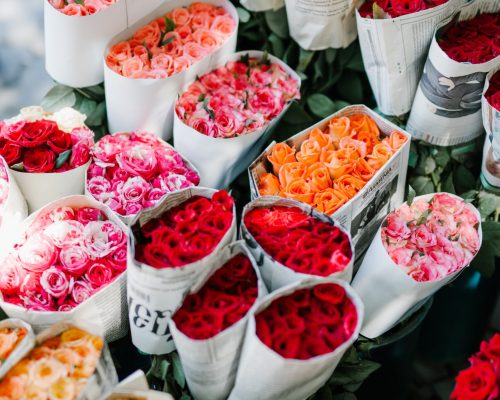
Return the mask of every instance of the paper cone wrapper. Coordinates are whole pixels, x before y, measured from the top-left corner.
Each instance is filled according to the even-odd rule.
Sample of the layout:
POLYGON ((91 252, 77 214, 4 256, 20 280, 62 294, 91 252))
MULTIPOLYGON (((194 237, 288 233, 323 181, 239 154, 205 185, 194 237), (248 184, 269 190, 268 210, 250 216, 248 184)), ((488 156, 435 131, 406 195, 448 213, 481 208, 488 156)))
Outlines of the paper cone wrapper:
POLYGON ((19 319, 11 318, 0 321, 0 330, 7 328, 23 328, 27 330, 27 334, 6 359, 2 361, 0 368, 0 379, 2 379, 9 370, 15 365, 33 348, 35 341, 35 335, 30 325, 19 319))
POLYGON ((111 132, 145 130, 156 134, 166 140, 172 137, 173 113, 173 107, 179 92, 187 83, 193 81, 198 76, 210 71, 213 65, 217 65, 235 51, 238 25, 238 15, 234 6, 227 0, 203 0, 208 3, 224 7, 236 22, 235 30, 222 46, 202 59, 191 65, 187 70, 164 79, 131 79, 118 74, 107 66, 105 59, 110 49, 114 44, 131 38, 136 30, 144 26, 153 20, 164 15, 172 9, 193 4, 193 0, 172 0, 165 2, 152 12, 113 38, 107 47, 104 56, 104 71, 108 125, 111 132))
POLYGON ((296 400, 304 400, 317 391, 330 377, 345 352, 358 337, 363 317, 363 304, 355 292, 346 282, 332 278, 310 278, 310 279, 284 287, 272 293, 263 299, 249 320, 234 388, 229 396, 229 400, 273 400, 277 399, 296 400), (335 283, 343 287, 356 308, 358 315, 358 324, 351 337, 339 347, 332 352, 306 360, 286 359, 269 348, 261 342, 256 333, 255 315, 267 307, 273 300, 303 288, 309 288, 321 283, 335 283))
POLYGON ((103 400, 121 400, 125 399, 132 400, 174 400, 170 394, 152 390, 149 390, 149 386, 146 378, 142 370, 138 370, 119 383, 114 389, 103 398, 103 400))
MULTIPOLYGON (((69 319, 94 326, 101 332, 108 342, 121 338, 128 333, 126 293, 126 272, 122 274, 109 284, 103 287, 89 298, 68 312, 52 311, 40 311, 28 310, 23 307, 9 303, 0 298, 0 306, 9 317, 23 320, 30 324, 37 333, 52 325, 69 319)), ((78 195, 65 198, 52 202, 27 218, 22 225, 22 234, 17 236, 15 242, 21 240, 24 233, 39 217, 56 208, 65 206, 74 207, 92 207, 101 210, 111 222, 115 223, 122 231, 128 234, 128 229, 108 207, 96 201, 82 195, 78 195)))
POLYGON ((256 12, 272 10, 277 10, 281 8, 285 5, 284 0, 241 0, 240 3, 247 9, 251 11, 256 11, 256 12))
MULTIPOLYGON (((466 266, 440 280, 421 282, 416 281, 394 262, 382 244, 381 227, 378 232, 369 248, 359 269, 356 274, 352 283, 352 287, 358 294, 365 306, 365 319, 360 333, 364 336, 370 338, 378 337, 392 328, 400 321, 409 316, 421 306, 427 298, 435 293, 442 287, 454 280, 466 266)), ((414 201, 421 199, 430 200, 437 193, 416 197, 414 201)), ((481 244, 482 238, 482 230, 479 222, 478 232, 481 244)), ((479 221, 481 220, 479 212, 474 208, 479 221)))
MULTIPOLYGON (((227 246, 219 252, 217 266, 213 271, 211 275, 232 258, 239 254, 247 256, 250 260, 257 276, 258 298, 245 317, 213 337, 205 340, 193 340, 178 330, 174 321, 170 320, 170 330, 180 357, 190 391, 196 400, 223 400, 227 398, 233 386, 248 319, 258 305, 258 299, 266 295, 267 291, 260 277, 259 271, 255 261, 243 241, 238 241, 227 246)), ((192 292, 198 292, 203 285, 199 285, 192 292)))
POLYGON ((349 283, 352 278, 355 255, 353 246, 350 234, 332 218, 316 210, 312 207, 304 203, 290 199, 272 196, 264 196, 256 199, 245 206, 242 213, 241 232, 241 236, 245 241, 247 246, 250 250, 258 265, 263 279, 269 291, 272 292, 280 288, 289 284, 306 280, 316 276, 308 274, 296 272, 276 260, 263 249, 248 230, 245 224, 244 219, 247 213, 256 208, 268 208, 274 206, 295 207, 299 208, 306 214, 318 220, 338 227, 349 239, 351 246, 352 255, 351 260, 344 270, 335 273, 329 276, 349 283))
MULTIPOLYGON (((222 248, 236 239, 236 212, 233 208, 233 220, 232 225, 215 248, 212 253, 196 262, 179 267, 158 269, 137 261, 135 257, 135 240, 133 235, 130 236, 127 269, 128 278, 127 287, 129 310, 129 318, 133 344, 141 351, 150 354, 166 354, 175 349, 168 327, 168 323, 172 314, 180 307, 185 296, 195 287, 206 279, 218 265, 219 253, 222 248)), ((167 196, 153 208, 140 212, 132 224, 132 232, 136 232, 143 225, 151 219, 159 217, 169 209, 178 205, 196 195, 211 198, 216 190, 199 187, 194 187, 177 192, 167 196)))
POLYGON ((13 176, 26 200, 30 214, 40 209, 48 204, 61 198, 73 195, 80 195, 84 193, 86 171, 90 163, 90 161, 85 164, 73 169, 64 172, 40 173, 32 173, 22 172, 10 169, 11 176, 13 176))
POLYGON ((500 8, 500 2, 492 2, 488 0, 477 0, 462 8, 455 16, 452 22, 440 26, 433 38, 423 73, 414 100, 406 129, 411 133, 414 138, 439 146, 449 146, 461 144, 475 139, 483 133, 483 128, 481 106, 481 97, 486 76, 489 71, 500 66, 500 56, 487 62, 478 64, 462 63, 452 60, 438 45, 437 40, 450 25, 457 19, 461 21, 472 19, 479 13, 499 12, 500 8))
MULTIPOLYGON (((128 25, 126 26, 131 26, 154 10, 162 4, 165 0, 126 0, 127 15, 127 19, 128 25)), ((99 55, 102 56, 102 54, 99 55)))
MULTIPOLYGON (((192 160, 200 172, 201 180, 200 184, 207 187, 222 188, 227 187, 240 173, 244 171, 260 152, 262 147, 273 131, 291 103, 290 101, 278 116, 271 120, 267 126, 250 133, 231 138, 214 138, 200 133, 186 124, 178 116, 174 110, 174 144, 178 150, 192 160)), ((242 56, 247 54, 253 58, 261 58, 264 53, 260 51, 243 51, 232 55, 217 65, 213 69, 220 67, 231 61, 239 60, 242 56)), ((297 81, 300 89, 300 77, 290 67, 274 56, 269 55, 269 60, 274 64, 278 64, 297 81)))

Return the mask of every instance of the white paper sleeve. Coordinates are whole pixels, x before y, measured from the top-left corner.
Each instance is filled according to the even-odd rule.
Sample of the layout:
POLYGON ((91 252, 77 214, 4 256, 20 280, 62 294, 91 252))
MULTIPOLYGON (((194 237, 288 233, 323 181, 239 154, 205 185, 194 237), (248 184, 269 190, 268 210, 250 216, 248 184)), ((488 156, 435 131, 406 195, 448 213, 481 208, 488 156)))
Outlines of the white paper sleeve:
MULTIPOLYGON (((222 188, 226 187, 242 172, 248 167, 262 149, 262 147, 273 131, 291 103, 289 103, 278 116, 273 119, 268 125, 251 133, 231 138, 215 138, 204 135, 185 124, 174 111, 174 144, 178 150, 192 160, 200 173, 201 180, 200 184, 207 187, 222 188)), ((264 53, 260 51, 245 51, 235 53, 218 64, 213 69, 224 65, 229 61, 238 60, 247 53, 250 57, 261 58, 264 53)), ((288 65, 272 55, 268 55, 270 62, 279 65, 298 82, 298 87, 300 88, 301 79, 288 65)))
MULTIPOLYGON (((438 45, 437 40, 446 28, 447 23, 439 26, 433 38, 422 76, 415 97, 406 129, 411 133, 413 137, 435 145, 444 146, 451 146, 467 142, 481 135, 483 131, 481 107, 481 96, 486 75, 489 71, 500 66, 500 56, 487 62, 478 64, 462 63, 452 60, 438 45)), ((478 13, 495 12, 500 11, 500 2, 492 2, 488 0, 477 0, 459 11, 457 16, 460 21, 471 19, 478 13)))
MULTIPOLYGON (((28 310, 23 307, 6 302, 0 297, 0 306, 9 317, 18 318, 27 322, 38 332, 52 325, 69 319, 84 324, 92 324, 102 333, 108 342, 121 338, 128 333, 126 293, 126 273, 122 273, 119 277, 70 311, 66 312, 36 311, 28 310)), ((38 217, 53 209, 64 206, 79 207, 91 207, 100 209, 107 217, 128 235, 128 229, 108 207, 90 198, 81 195, 79 196, 71 196, 52 202, 27 218, 24 222, 21 230, 23 234, 38 217)), ((21 239, 22 235, 18 235, 15 241, 21 239)))
POLYGON ((355 292, 346 282, 332 278, 311 278, 305 281, 284 287, 270 294, 263 299, 249 320, 234 389, 229 396, 229 400, 274 400, 278 399, 295 400, 302 400, 307 398, 318 390, 330 377, 345 352, 358 337, 363 317, 363 304, 355 292), (275 299, 291 293, 298 289, 311 287, 321 283, 335 283, 342 286, 355 306, 358 314, 358 324, 351 337, 345 342, 332 352, 306 360, 286 359, 263 344, 256 334, 255 314, 264 309, 275 299))
MULTIPOLYGON (((175 349, 168 327, 168 323, 172 314, 176 311, 190 290, 205 279, 217 265, 219 250, 236 239, 236 212, 233 208, 233 220, 232 225, 211 254, 196 262, 181 267, 157 269, 139 262, 135 258, 135 241, 132 234, 130 237, 127 270, 128 279, 127 287, 129 310, 129 320, 133 344, 141 351, 151 354, 166 354, 175 349)), ((177 192, 167 196, 153 208, 140 212, 132 224, 132 232, 150 220, 158 217, 169 209, 182 203, 195 195, 211 198, 216 191, 208 188, 194 187, 177 192)))
POLYGON ((268 208, 274 206, 295 207, 300 208, 303 212, 312 217, 321 221, 337 226, 349 239, 351 246, 352 255, 351 260, 344 270, 330 275, 330 276, 349 283, 352 279, 354 260, 355 258, 354 247, 349 233, 332 218, 316 210, 309 205, 295 200, 271 196, 264 196, 256 199, 245 206, 243 210, 240 234, 246 243, 257 263, 264 281, 268 290, 272 292, 284 286, 305 280, 315 276, 309 274, 299 273, 287 267, 276 260, 263 249, 248 230, 245 225, 244 220, 246 214, 256 208, 268 208))
POLYGON ((410 111, 412 103, 422 71, 427 53, 436 27, 442 21, 448 19, 459 6, 463 4, 464 0, 450 0, 442 5, 418 12, 395 18, 383 19, 364 18, 356 11, 357 28, 364 66, 367 74, 379 108, 384 114, 399 116, 405 114, 410 111))
MULTIPOLYGON (((208 340, 193 340, 178 330, 174 321, 170 320, 170 330, 182 363, 187 382, 190 390, 196 400, 223 400, 227 398, 233 386, 248 319, 258 305, 258 299, 244 317, 233 325, 208 340)), ((218 253, 217 265, 212 274, 226 263, 230 259, 239 254, 244 254, 251 260, 252 266, 257 274, 258 298, 261 298, 268 293, 260 278, 259 271, 255 261, 243 241, 237 241, 227 246, 218 253)), ((191 291, 196 292, 204 285, 199 285, 191 291)))
MULTIPOLYGON (((423 301, 456 278, 461 271, 467 266, 439 280, 423 282, 416 281, 394 262, 385 249, 382 240, 380 227, 364 258, 362 263, 353 280, 352 287, 359 295, 365 306, 365 315, 361 333, 365 337, 374 338, 383 334, 396 325, 399 321, 418 309, 423 303, 423 301)), ((430 200, 436 193, 417 197, 415 201, 421 198, 430 200)), ((478 231, 481 245, 482 235, 481 224, 479 223, 478 231)), ((479 213, 474 207, 479 222, 481 219, 479 213)))
POLYGON ((104 397, 105 400, 174 400, 172 396, 166 393, 152 390, 149 390, 148 382, 142 370, 138 370, 119 383, 113 390, 104 397))
POLYGON ((11 318, 0 321, 0 330, 7 328, 23 328, 27 330, 27 335, 22 340, 15 348, 7 358, 0 363, 0 379, 2 379, 9 370, 14 366, 33 348, 35 341, 35 335, 30 325, 19 319, 11 318))
POLYGON ((285 4, 284 0, 241 0, 240 3, 247 9, 251 11, 255 11, 257 12, 271 10, 277 10, 283 7, 285 4))
POLYGON ((217 65, 235 51, 236 46, 238 23, 238 15, 234 6, 227 0, 204 0, 204 2, 224 7, 236 22, 235 30, 222 46, 202 59, 191 65, 187 70, 164 79, 131 79, 118 74, 107 66, 105 59, 111 47, 118 42, 130 39, 135 31, 155 19, 164 15, 171 10, 178 7, 187 6, 195 1, 191 0, 171 0, 165 2, 152 12, 113 38, 108 45, 101 61, 104 65, 105 84, 108 125, 111 132, 145 130, 156 134, 167 140, 172 136, 173 114, 173 106, 177 98, 178 92, 189 82, 193 81, 197 75, 201 75, 211 70, 212 66, 217 65))

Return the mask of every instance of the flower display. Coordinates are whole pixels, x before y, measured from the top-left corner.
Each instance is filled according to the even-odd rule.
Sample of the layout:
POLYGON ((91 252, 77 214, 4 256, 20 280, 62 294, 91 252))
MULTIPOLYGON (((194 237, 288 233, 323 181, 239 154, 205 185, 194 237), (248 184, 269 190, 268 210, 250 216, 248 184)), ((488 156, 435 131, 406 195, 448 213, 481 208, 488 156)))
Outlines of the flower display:
POLYGON ((0 266, 0 290, 3 296, 3 301, 35 311, 70 311, 75 307, 89 299, 92 295, 108 285, 126 270, 127 235, 117 224, 109 220, 100 209, 89 207, 57 207, 45 212, 41 212, 25 231, 24 238, 17 243, 0 266))
POLYGON ((37 173, 64 172, 86 164, 90 158, 90 150, 93 145, 94 133, 83 124, 86 116, 71 108, 64 108, 54 113, 48 113, 40 107, 28 107, 21 110, 20 115, 5 121, 0 131, 0 154, 5 160, 10 168, 20 172, 37 173))
POLYGON ((359 9, 360 15, 365 18, 376 18, 377 12, 387 17, 394 18, 415 13, 424 10, 436 7, 447 2, 449 0, 367 0, 359 9))
POLYGON ((23 340, 27 336, 28 332, 26 328, 20 327, 5 327, 0 329, 0 366, 4 363, 16 348, 23 340))
POLYGON ((48 0, 51 5, 62 13, 71 16, 84 16, 93 14, 98 12, 114 4, 120 0, 78 0, 80 1, 72 0, 48 0))
POLYGON ((193 196, 179 205, 170 209, 157 218, 152 219, 142 226, 136 236, 137 240, 135 251, 135 256, 137 260, 157 269, 178 267, 198 261, 212 252, 232 226, 234 201, 224 190, 215 193, 211 199, 201 196, 193 196))
POLYGON ((458 22, 444 31, 443 35, 437 39, 438 44, 445 53, 452 59, 458 62, 463 62, 475 64, 485 63, 499 56, 500 52, 498 45, 498 37, 500 33, 500 12, 495 13, 487 13, 481 14, 471 19, 458 22))
POLYGON ((381 230, 382 242, 391 259, 410 276, 416 281, 422 282, 439 280, 467 266, 478 251, 480 246, 480 237, 478 231, 479 220, 473 208, 461 199, 446 193, 434 194, 431 199, 419 198, 410 205, 404 204, 397 210, 389 214, 381 230))
POLYGON ((176 312, 172 318, 176 324, 178 330, 190 338, 198 340, 209 339, 233 325, 243 318, 255 302, 258 296, 257 277, 249 258, 242 254, 238 254, 229 260, 219 269, 214 273, 199 291, 186 297, 181 308, 176 312))
POLYGON ((197 131, 207 136, 221 138, 230 138, 253 132, 269 124, 270 121, 279 115, 290 101, 300 98, 299 83, 278 64, 269 62, 266 52, 261 59, 252 58, 247 55, 243 56, 239 61, 230 61, 224 65, 200 77, 184 91, 176 103, 176 113, 183 122, 197 131))
POLYGON ((272 165, 272 172, 262 174, 259 178, 258 188, 260 195, 275 195, 302 201, 327 214, 332 214, 357 194, 375 174, 408 139, 399 131, 393 131, 390 135, 381 139, 379 129, 374 120, 365 114, 357 114, 347 117, 333 117, 323 131, 317 128, 312 129, 307 137, 298 148, 292 147, 285 143, 279 143, 273 146, 267 158, 272 165))
POLYGON ((256 314, 256 333, 261 342, 285 358, 306 360, 318 356, 332 352, 352 336, 358 323, 358 316, 356 308, 343 287, 334 283, 322 283, 310 288, 297 289, 293 293, 277 298, 263 310, 256 314))
POLYGON ((77 399, 95 370, 103 347, 103 340, 99 337, 76 328, 69 328, 60 334, 46 340, 39 344, 22 360, 15 365, 0 382, 0 398, 7 398, 12 400, 31 399, 37 398, 42 399, 65 399, 70 400, 77 399))
POLYGON ((485 97, 489 104, 493 107, 498 111, 500 111, 500 70, 493 74, 493 75, 489 81, 489 86, 485 94, 485 97))
POLYGON ((109 68, 126 77, 136 79, 143 78, 160 79, 165 78, 185 70, 192 64, 208 55, 223 45, 236 29, 236 22, 223 7, 218 7, 208 3, 197 2, 185 7, 178 7, 136 31, 131 39, 117 43, 110 50, 106 57, 106 62, 109 68))
POLYGON ((131 133, 120 133, 113 135, 107 135, 97 142, 93 150, 93 158, 87 174, 87 191, 97 200, 107 205, 118 214, 122 216, 135 215, 144 208, 153 207, 166 194, 193 186, 198 185, 200 179, 198 173, 171 147, 151 133, 145 132, 135 132, 131 133))
POLYGON ((345 269, 353 257, 349 237, 339 228, 308 215, 298 207, 272 206, 268 208, 261 207, 252 209, 244 217, 245 226, 262 248, 275 260, 297 272, 307 274, 322 276, 328 276, 345 269))

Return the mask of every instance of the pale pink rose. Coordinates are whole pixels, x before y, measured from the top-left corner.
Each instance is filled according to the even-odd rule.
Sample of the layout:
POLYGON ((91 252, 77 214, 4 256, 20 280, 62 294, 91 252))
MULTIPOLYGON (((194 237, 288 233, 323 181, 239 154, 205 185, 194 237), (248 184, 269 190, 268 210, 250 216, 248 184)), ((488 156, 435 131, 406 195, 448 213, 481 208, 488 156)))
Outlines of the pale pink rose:
POLYGON ((79 277, 85 273, 88 267, 90 259, 87 253, 86 249, 78 245, 73 246, 64 248, 60 251, 60 260, 62 269, 72 276, 79 277))
POLYGON ((419 261, 419 267, 411 271, 409 274, 415 281, 420 282, 424 282, 437 280, 442 278, 433 264, 433 261, 427 258, 422 257, 419 261))
POLYGON ((222 40, 221 36, 214 32, 210 30, 206 29, 199 29, 192 34, 192 39, 206 51, 211 52, 221 46, 222 40))
POLYGON ((466 204, 464 208, 462 209, 461 213, 455 214, 455 218, 457 222, 467 223, 473 226, 477 225, 479 221, 477 216, 475 212, 471 209, 470 205, 466 204))
POLYGON ((155 206, 158 202, 166 193, 166 191, 160 188, 157 188, 153 187, 146 195, 144 198, 142 205, 145 208, 149 208, 155 206))
POLYGON ((76 304, 80 304, 90 298, 94 290, 89 282, 82 280, 77 280, 73 285, 71 292, 71 296, 76 304))
POLYGON ((125 244, 116 249, 110 256, 109 259, 109 263, 114 270, 115 272, 120 273, 126 270, 127 264, 127 245, 125 244))
POLYGON ((434 268, 436 271, 440 270, 442 276, 447 276, 448 272, 456 269, 455 266, 456 262, 453 257, 441 251, 437 250, 433 250, 429 252, 429 258, 433 263, 434 268))
POLYGON ((68 221, 58 221, 53 223, 45 228, 44 233, 46 236, 50 238, 55 245, 60 248, 75 245, 81 242, 83 235, 84 225, 77 221, 72 220, 68 221))
POLYGON ((72 207, 61 206, 63 207, 58 207, 51 210, 46 214, 42 216, 48 225, 51 222, 63 221, 68 220, 73 220, 75 217, 75 213, 72 207))
POLYGON ((87 182, 87 190, 91 193, 93 197, 100 201, 108 198, 109 191, 111 188, 111 184, 105 177, 101 176, 96 176, 92 178, 87 182))
POLYGON ((103 212, 100 210, 96 208, 90 207, 82 207, 77 210, 76 220, 85 225, 89 222, 94 221, 102 221, 107 219, 103 212))
POLYGON ((387 217, 385 231, 387 234, 389 236, 396 239, 408 239, 411 235, 411 231, 404 220, 394 214, 391 214, 387 217))
POLYGON ((171 174, 163 179, 170 192, 172 192, 187 188, 193 186, 193 183, 187 179, 184 175, 172 174, 171 174))
POLYGON ((108 7, 104 4, 103 4, 101 0, 85 0, 85 6, 89 14, 93 14, 100 11, 108 7))
POLYGON ((83 16, 88 15, 88 13, 85 7, 85 6, 79 4, 73 3, 74 4, 69 4, 64 7, 61 11, 65 14, 69 16, 83 16))
POLYGON ((27 271, 37 273, 41 273, 53 265, 57 258, 58 252, 52 240, 48 237, 40 233, 41 234, 34 235, 28 238, 24 244, 18 248, 18 257, 22 267, 27 271))
POLYGON ((389 254, 392 260, 397 264, 402 266, 406 266, 410 265, 414 250, 402 247, 390 249, 389 254))
MULTIPOLYGON (((224 85, 224 81, 218 76, 214 73, 209 73, 200 77, 198 86, 202 85, 205 90, 201 91, 201 89, 199 94, 208 92, 207 91, 207 90, 212 91, 214 91, 220 88, 224 85)), ((195 90, 195 88, 194 88, 190 90, 195 90)), ((196 94, 196 90, 194 93, 196 94)), ((190 87, 191 88, 192 84, 190 87)))
POLYGON ((427 247, 433 247, 436 243, 436 237, 429 229, 426 225, 422 224, 423 225, 419 225, 413 233, 411 239, 412 241, 418 248, 423 249, 427 247))
POLYGON ((60 305, 58 309, 56 310, 59 312, 69 312, 73 310, 78 304, 75 303, 66 299, 64 304, 60 305))
POLYGON ((260 69, 254 68, 250 73, 250 77, 249 79, 252 84, 259 86, 270 86, 273 80, 273 75, 267 71, 263 71, 260 69))
POLYGON ((272 84, 272 88, 278 89, 284 92, 284 96, 286 100, 296 99, 300 99, 300 94, 297 81, 292 78, 285 79, 287 78, 281 78, 277 80, 272 84))
POLYGON ((0 275, 0 292, 4 295, 15 295, 19 293, 20 287, 24 280, 26 276, 26 272, 21 268, 16 265, 13 259, 10 263, 6 260, 2 268, 2 272, 0 275))
POLYGON ((141 202, 148 191, 150 190, 151 186, 148 182, 141 177, 138 176, 131 178, 124 184, 123 189, 121 195, 124 202, 141 202))
POLYGON ((233 137, 237 135, 241 134, 245 126, 245 117, 238 111, 225 106, 222 106, 215 111, 215 117, 214 122, 217 126, 221 137, 233 137))
POLYGON ((467 223, 462 223, 458 231, 460 244, 469 250, 474 254, 478 252, 480 245, 479 235, 477 230, 474 227, 467 223))
POLYGON ((71 290, 73 283, 73 278, 68 278, 65 273, 61 270, 55 267, 51 267, 43 272, 40 278, 40 283, 42 287, 47 293, 56 298, 62 298, 66 297, 71 290))
POLYGON ((442 211, 443 213, 454 214, 460 213, 464 207, 464 202, 461 198, 456 198, 448 194, 444 193, 439 193, 434 196, 432 200, 432 206, 434 210, 438 211, 442 211))
POLYGON ((172 56, 162 53, 160 53, 152 57, 151 62, 151 66, 152 70, 156 69, 165 71, 169 74, 173 73, 174 67, 174 62, 172 56))
POLYGON ((83 245, 90 257, 95 258, 103 258, 110 254, 119 247, 122 243, 126 241, 126 236, 117 225, 110 221, 96 221, 88 223, 85 227, 83 237, 83 245))
POLYGON ((174 71, 175 73, 179 73, 185 70, 191 66, 192 62, 190 57, 185 56, 181 56, 174 59, 174 71))
POLYGON ((153 149, 138 145, 124 151, 116 156, 116 160, 121 169, 122 169, 132 176, 139 176, 146 180, 152 179, 157 174, 157 160, 153 149))
POLYGON ((113 275, 112 268, 108 265, 101 262, 92 264, 87 272, 85 276, 87 280, 93 288, 97 289, 111 282, 113 275))
POLYGON ((223 37, 229 37, 234 31, 236 27, 236 24, 232 17, 228 15, 219 15, 221 16, 216 16, 213 20, 211 24, 210 29, 217 33, 223 37))
POLYGON ((144 63, 140 57, 134 56, 124 61, 122 65, 122 72, 123 76, 128 77, 134 77, 134 74, 136 74, 143 71, 144 67, 144 63))

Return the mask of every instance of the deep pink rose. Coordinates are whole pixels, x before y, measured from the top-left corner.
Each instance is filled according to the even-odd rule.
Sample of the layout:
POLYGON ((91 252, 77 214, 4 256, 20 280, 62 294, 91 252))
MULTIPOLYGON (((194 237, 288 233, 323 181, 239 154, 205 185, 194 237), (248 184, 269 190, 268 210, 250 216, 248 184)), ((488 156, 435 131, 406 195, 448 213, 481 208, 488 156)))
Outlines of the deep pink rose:
POLYGON ((104 285, 108 284, 113 278, 113 274, 112 267, 104 263, 100 262, 101 263, 95 263, 91 265, 86 274, 85 277, 92 286, 92 287, 96 289, 100 288, 104 285))
POLYGON ((109 262, 112 267, 115 271, 115 272, 120 273, 126 270, 127 260, 127 245, 125 244, 116 249, 109 257, 109 262))
POLYGON ((149 180, 153 178, 157 172, 157 161, 155 155, 155 151, 152 149, 137 145, 117 155, 116 160, 119 166, 128 173, 133 176, 139 176, 146 180, 149 180))
POLYGON ((24 280, 26 276, 26 272, 21 268, 15 265, 15 259, 10 262, 6 260, 2 268, 2 272, 0 275, 0 290, 3 295, 15 295, 19 293, 20 287, 24 280))
POLYGON ((86 272, 90 262, 88 255, 85 249, 79 245, 74 245, 69 247, 63 248, 60 252, 60 261, 62 265, 61 267, 64 271, 73 276, 77 277, 82 275, 86 272))
POLYGON ((96 208, 90 207, 83 207, 77 210, 76 220, 85 225, 89 222, 94 221, 102 221, 107 219, 103 212, 100 210, 96 208))

